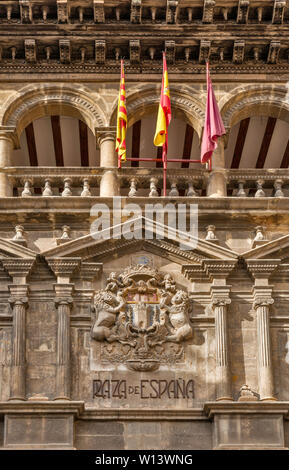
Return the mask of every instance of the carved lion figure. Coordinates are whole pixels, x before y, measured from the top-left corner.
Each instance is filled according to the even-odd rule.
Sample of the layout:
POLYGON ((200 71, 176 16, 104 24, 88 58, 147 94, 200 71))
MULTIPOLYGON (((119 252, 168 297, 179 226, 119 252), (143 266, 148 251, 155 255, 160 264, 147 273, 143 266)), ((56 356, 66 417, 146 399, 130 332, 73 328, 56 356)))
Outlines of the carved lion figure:
POLYGON ((178 343, 188 338, 192 337, 192 328, 190 324, 189 315, 189 298, 187 293, 181 290, 177 290, 175 294, 171 299, 171 306, 166 306, 169 322, 172 327, 170 335, 166 337, 166 341, 169 341, 178 343))
POLYGON ((122 297, 122 292, 120 291, 115 295, 113 292, 105 290, 106 291, 101 290, 95 297, 94 300, 94 304, 96 313, 96 317, 95 322, 92 328, 92 336, 95 340, 100 341, 106 340, 109 342, 115 341, 116 337, 113 331, 113 327, 115 326, 117 315, 125 305, 124 299, 122 297))

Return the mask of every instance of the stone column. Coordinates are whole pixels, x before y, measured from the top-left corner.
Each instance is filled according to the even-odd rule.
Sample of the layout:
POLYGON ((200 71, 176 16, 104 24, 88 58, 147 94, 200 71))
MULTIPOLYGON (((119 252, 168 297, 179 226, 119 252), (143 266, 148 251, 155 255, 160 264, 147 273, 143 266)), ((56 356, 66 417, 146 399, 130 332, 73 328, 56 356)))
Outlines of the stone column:
POLYGON ((226 135, 218 139, 218 144, 217 148, 214 152, 212 158, 212 170, 209 175, 207 186, 207 197, 223 197, 227 196, 227 185, 225 165, 225 157, 224 153, 226 142, 226 135))
POLYGON ((5 172, 5 167, 12 167, 12 153, 14 146, 14 140, 15 133, 10 128, 0 127, 0 197, 9 197, 13 196, 13 187, 7 176, 5 172))
POLYGON ((249 270, 253 276, 255 281, 253 289, 253 295, 254 299, 253 306, 256 311, 257 333, 258 370, 259 393, 261 400, 277 400, 274 396, 274 384, 270 334, 270 307, 274 302, 272 295, 273 288, 269 284, 269 276, 275 271, 281 260, 271 259, 263 260, 247 260, 247 265, 249 270))
POLYGON ((117 172, 118 161, 117 158, 117 154, 115 150, 116 135, 116 131, 115 127, 109 127, 105 128, 99 128, 97 131, 97 139, 100 150, 100 166, 104 169, 108 169, 103 174, 100 183, 100 197, 110 197, 117 196, 120 194, 118 177, 117 172))
POLYGON ((230 286, 226 282, 227 277, 234 268, 238 260, 204 260, 203 265, 212 282, 211 289, 211 303, 212 309, 215 315, 215 328, 216 350, 216 400, 232 400, 231 373, 229 351, 227 316, 227 306, 231 303, 230 294, 230 286))
POLYGON ((57 282, 54 286, 56 296, 55 301, 58 315, 57 330, 57 354, 56 363, 57 367, 56 372, 56 387, 55 400, 71 400, 71 395, 70 359, 70 351, 71 347, 70 336, 70 313, 73 302, 72 296, 74 288, 74 284, 69 283, 74 270, 79 267, 81 259, 79 258, 49 258, 47 261, 57 278, 57 282))
POLYGON ((28 286, 26 283, 26 279, 31 269, 35 259, 13 259, 7 258, 2 261, 3 265, 13 279, 13 284, 8 286, 10 294, 9 302, 12 307, 13 313, 12 348, 12 358, 10 384, 10 400, 26 400, 26 389, 25 385, 26 379, 26 311, 28 304, 28 286))

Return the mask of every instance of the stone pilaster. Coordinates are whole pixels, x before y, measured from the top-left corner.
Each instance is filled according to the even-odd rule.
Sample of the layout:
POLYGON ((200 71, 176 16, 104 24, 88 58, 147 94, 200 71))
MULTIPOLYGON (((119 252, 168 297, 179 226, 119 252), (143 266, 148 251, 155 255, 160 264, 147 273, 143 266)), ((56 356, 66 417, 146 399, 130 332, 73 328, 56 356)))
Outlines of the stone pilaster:
POLYGON ((57 334, 57 355, 56 386, 55 400, 70 400, 71 396, 70 358, 70 351, 71 347, 70 336, 70 313, 73 302, 72 294, 73 294, 74 285, 69 282, 73 273, 80 266, 80 258, 51 258, 46 260, 57 277, 57 282, 54 286, 56 296, 55 299, 55 303, 58 315, 57 334))
POLYGON ((7 258, 1 261, 5 269, 13 279, 13 284, 8 286, 10 294, 9 302, 12 308, 13 314, 12 347, 12 358, 10 384, 10 400, 26 400, 26 394, 25 386, 26 378, 26 310, 28 306, 28 292, 27 277, 34 263, 34 259, 11 259, 7 258))
POLYGON ((256 311, 257 331, 258 370, 259 393, 261 400, 277 400, 274 396, 274 387, 273 370, 271 346, 270 333, 270 307, 274 302, 272 295, 272 286, 269 285, 269 277, 275 270, 280 262, 280 260, 269 259, 267 260, 248 260, 247 265, 249 270, 255 279, 255 283, 253 289, 253 295, 254 299, 253 306, 256 311))
POLYGON ((227 138, 226 140, 226 135, 218 139, 218 145, 212 157, 212 170, 209 176, 207 186, 207 197, 227 197, 227 184, 225 166, 225 154, 224 154, 227 138))
POLYGON ((232 400, 231 379, 231 372, 229 352, 228 330, 227 319, 227 306, 231 303, 230 294, 230 286, 226 285, 226 280, 229 274, 234 268, 237 262, 233 260, 205 260, 203 264, 212 282, 211 291, 211 303, 212 309, 215 315, 215 329, 216 351, 216 400, 232 400))
POLYGON ((73 285, 68 284, 66 285, 55 285, 56 296, 55 303, 57 308, 58 316, 57 339, 57 361, 56 384, 56 394, 55 399, 62 400, 69 400, 70 398, 71 381, 70 372, 70 312, 73 300, 71 295, 73 291, 73 285))

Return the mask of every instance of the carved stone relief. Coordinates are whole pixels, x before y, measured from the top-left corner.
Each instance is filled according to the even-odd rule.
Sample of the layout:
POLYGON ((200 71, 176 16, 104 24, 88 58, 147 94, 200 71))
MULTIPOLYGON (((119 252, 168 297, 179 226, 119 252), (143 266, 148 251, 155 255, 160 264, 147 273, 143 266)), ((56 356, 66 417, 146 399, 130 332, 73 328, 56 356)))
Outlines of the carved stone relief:
POLYGON ((105 289, 96 292, 94 299, 94 308, 95 316, 91 332, 92 339, 102 342, 101 359, 113 363, 125 363, 130 370, 148 371, 158 369, 161 363, 172 364, 184 358, 184 342, 192 336, 192 326, 190 322, 191 302, 188 293, 177 288, 175 281, 170 274, 162 274, 148 265, 136 265, 128 268, 119 275, 113 272, 108 277, 105 289))

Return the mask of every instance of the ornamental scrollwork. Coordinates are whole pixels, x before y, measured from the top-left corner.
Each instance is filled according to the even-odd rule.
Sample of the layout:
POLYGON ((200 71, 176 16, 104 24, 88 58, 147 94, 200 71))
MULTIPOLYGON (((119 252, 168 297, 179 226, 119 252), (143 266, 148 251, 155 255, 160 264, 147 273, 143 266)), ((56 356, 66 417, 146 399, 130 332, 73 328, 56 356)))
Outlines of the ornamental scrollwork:
POLYGON ((171 274, 163 274, 147 265, 137 265, 128 268, 118 275, 113 271, 107 279, 105 288, 95 293, 94 300, 94 307, 95 315, 91 331, 92 338, 101 343, 101 354, 104 359, 110 362, 119 363, 124 362, 131 370, 156 370, 161 363, 173 363, 183 358, 184 351, 183 342, 192 337, 192 326, 190 322, 190 315, 192 307, 191 300, 187 292, 177 288, 176 283, 171 274))

